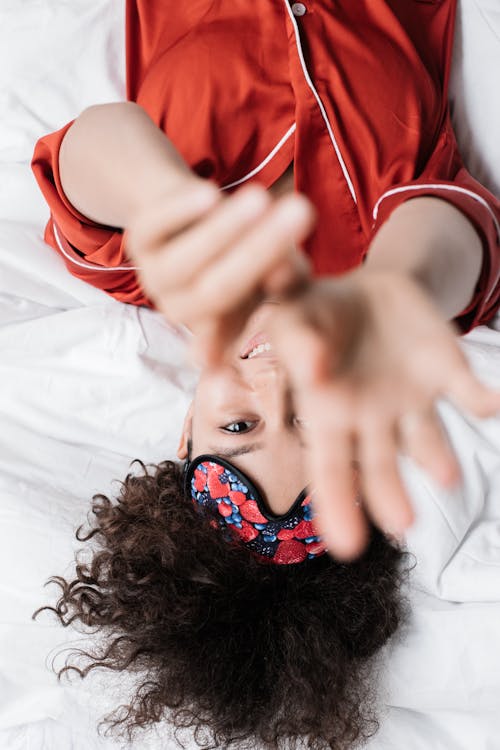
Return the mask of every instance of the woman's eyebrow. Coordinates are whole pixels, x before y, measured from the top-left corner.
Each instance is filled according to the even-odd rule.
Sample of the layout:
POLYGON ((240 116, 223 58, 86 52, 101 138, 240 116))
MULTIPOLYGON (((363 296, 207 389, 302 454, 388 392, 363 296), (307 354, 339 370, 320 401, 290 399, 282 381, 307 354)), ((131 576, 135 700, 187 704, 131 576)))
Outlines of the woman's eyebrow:
POLYGON ((209 448, 209 452, 215 455, 225 458, 231 458, 254 452, 263 449, 265 443, 259 442, 254 442, 256 443, 246 444, 235 448, 231 448, 211 446, 209 448))

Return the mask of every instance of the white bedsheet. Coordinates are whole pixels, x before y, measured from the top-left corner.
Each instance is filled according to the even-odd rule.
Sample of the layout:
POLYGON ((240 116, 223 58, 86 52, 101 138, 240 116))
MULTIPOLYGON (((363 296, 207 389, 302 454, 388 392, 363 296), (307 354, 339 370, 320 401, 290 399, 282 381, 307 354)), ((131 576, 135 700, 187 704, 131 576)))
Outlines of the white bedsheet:
MULTIPOLYGON (((80 644, 80 634, 60 628, 46 613, 33 623, 30 614, 54 594, 41 586, 51 574, 71 574, 75 528, 85 520, 92 493, 114 491, 135 457, 151 463, 173 455, 181 422, 196 376, 184 363, 182 339, 156 314, 119 303, 70 276, 55 253, 43 245, 41 235, 47 211, 27 166, 37 136, 63 125, 89 104, 123 97, 123 6, 115 0, 22 0, 4 0, 0 7, 0 386, 0 750, 118 750, 122 743, 96 735, 97 720, 127 695, 127 678, 101 674, 59 685, 49 667, 65 645, 80 644)), ((419 512, 408 543, 418 558, 412 589, 413 614, 407 630, 386 649, 382 699, 384 710, 381 731, 369 746, 370 750, 498 750, 500 741, 500 420, 469 420, 445 404, 441 413, 464 467, 464 490, 452 495, 442 492, 408 462, 402 466, 419 512)), ((452 87, 456 125, 470 167, 484 183, 500 192, 500 103, 494 66, 500 70, 500 7, 496 0, 464 0, 458 29, 452 87)), ((482 378, 500 386, 500 331, 482 327, 468 337, 464 347, 482 378)), ((136 740, 136 750, 158 750, 174 746, 166 726, 136 740)))

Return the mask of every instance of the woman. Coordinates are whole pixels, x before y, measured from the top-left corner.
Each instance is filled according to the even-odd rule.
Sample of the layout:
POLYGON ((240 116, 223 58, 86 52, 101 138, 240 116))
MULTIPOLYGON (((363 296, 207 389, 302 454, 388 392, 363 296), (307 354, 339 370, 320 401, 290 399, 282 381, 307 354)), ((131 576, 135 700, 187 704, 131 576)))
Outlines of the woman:
POLYGON ((432 404, 443 394, 480 416, 500 409, 499 396, 480 385, 468 370, 446 319, 455 319, 462 332, 490 319, 499 305, 499 203, 464 170, 451 129, 446 99, 456 2, 378 2, 369 5, 260 3, 227 6, 206 2, 173 9, 159 3, 128 2, 128 93, 133 103, 92 107, 66 128, 39 141, 32 166, 53 212, 45 237, 65 258, 70 270, 126 302, 154 305, 175 322, 189 325, 207 369, 185 424, 178 456, 189 460, 186 483, 170 463, 152 478, 126 480, 122 506, 96 501, 97 527, 105 546, 92 569, 81 569, 72 585, 65 584, 58 611, 122 633, 103 661, 121 668, 140 658, 156 677, 129 714, 138 725, 159 718, 162 707, 190 706, 190 723, 210 726, 216 739, 255 735, 267 741, 308 733, 311 741, 340 747, 368 733, 368 715, 359 716, 367 660, 392 632, 397 622, 398 552, 375 531, 365 559, 346 569, 317 550, 285 555, 283 566, 262 564, 284 541, 289 509, 299 512, 292 528, 311 520, 301 491, 312 478, 319 534, 291 540, 301 545, 320 543, 342 558, 353 558, 368 542, 365 512, 386 532, 399 534, 411 521, 411 509, 396 468, 396 450, 404 449, 445 484, 457 482, 459 471, 432 404), (226 470, 245 490, 265 520, 221 513, 219 500, 200 474, 226 470), (239 628, 227 661, 221 658, 220 624, 247 622, 250 601, 254 628, 239 628), (130 522, 140 520, 147 508, 157 528, 140 538, 130 522), (183 499, 186 495, 209 516, 206 528, 183 499), (193 638, 207 626, 206 648, 193 653, 193 638), (233 403, 214 406, 210 382, 233 403), (281 301, 265 308, 267 321, 253 322, 263 300, 281 301), (318 683, 310 675, 324 658, 324 644, 331 646, 318 683), (355 460, 359 464, 363 505, 356 502, 355 460), (315 617, 303 602, 306 587, 319 608, 315 617), (247 691, 244 699, 222 688, 235 682, 247 691), (308 632, 318 648, 302 662, 308 632), (267 544, 247 555, 253 532, 267 544), (294 186, 310 199, 286 195, 293 169, 294 186), (342 619, 331 614, 331 599, 344 602, 342 619), (280 528, 264 534, 271 515, 279 515, 280 528), (228 191, 254 181, 226 199, 209 181, 228 191), (296 246, 303 242, 311 263, 306 267, 296 246), (143 622, 135 609, 151 595, 143 622), (368 635, 378 621, 382 626, 370 648, 368 635), (224 436, 225 444, 213 444, 210 431, 224 436), (196 543, 193 561, 180 552, 196 543), (366 591, 354 607, 348 596, 366 591), (318 685, 325 687, 324 703, 318 699, 318 685), (263 354, 273 345, 278 360, 263 354), (342 579, 345 569, 360 578, 342 579), (244 545, 221 544, 238 538, 244 545))
POLYGON ((282 3, 233 9, 201 3, 173 11, 162 3, 129 2, 127 6, 128 95, 135 102, 94 108, 36 145, 33 169, 52 211, 45 238, 65 257, 69 270, 126 302, 155 305, 175 321, 202 329, 206 357, 215 358, 225 338, 233 336, 265 295, 303 290, 291 307, 282 306, 279 342, 302 417, 317 424, 307 461, 315 477, 320 522, 330 548, 347 559, 361 550, 365 539, 363 516, 354 504, 349 467, 356 452, 365 468, 361 478, 374 521, 398 533, 411 522, 411 510, 395 468, 396 448, 405 449, 444 482, 457 477, 457 468, 441 434, 433 403, 438 395, 449 395, 465 408, 485 415, 498 409, 498 398, 487 394, 467 372, 451 332, 442 322, 453 317, 462 332, 491 318, 499 304, 499 203, 463 167, 450 123, 446 99, 456 2, 378 2, 366 8, 340 3, 334 8, 282 3), (379 369, 373 357, 391 365, 378 384, 374 379, 355 390, 351 372, 334 392, 309 387, 320 375, 318 356, 331 366, 332 324, 340 316, 344 323, 336 328, 337 369, 342 368, 342 346, 352 369, 356 353, 372 362, 371 371, 362 366, 363 378, 379 369), (274 217, 261 192, 236 209, 244 195, 223 199, 206 178, 228 190, 250 181, 267 187, 289 178, 293 167, 295 187, 313 201, 318 216, 313 233, 311 213, 297 198, 274 217), (304 247, 316 274, 341 273, 365 260, 362 270, 344 277, 344 283, 322 282, 322 307, 329 306, 328 330, 312 338, 311 323, 318 332, 316 282, 304 285, 304 270, 289 244, 308 236, 304 247), (362 331, 372 327, 378 332, 368 337, 376 352, 369 351, 362 331), (326 492, 319 478, 333 474, 326 492), (142 267, 139 275, 129 261, 129 254, 142 267), (196 206, 194 185, 204 189, 196 206), (192 222, 199 231, 178 231, 192 222), (285 338, 293 318, 293 340, 285 338), (338 500, 334 506, 327 500, 333 490, 338 500), (412 342, 404 352, 400 341, 412 342))

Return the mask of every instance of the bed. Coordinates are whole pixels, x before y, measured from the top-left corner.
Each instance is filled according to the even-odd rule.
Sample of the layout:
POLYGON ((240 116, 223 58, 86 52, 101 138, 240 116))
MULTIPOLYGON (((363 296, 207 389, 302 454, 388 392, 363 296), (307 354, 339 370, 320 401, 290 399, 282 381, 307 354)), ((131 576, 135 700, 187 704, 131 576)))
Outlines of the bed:
MULTIPOLYGON (((112 0, 3 0, 0 9, 0 495, 0 750, 114 750, 124 745, 119 739, 98 734, 96 726, 105 713, 127 697, 132 678, 96 672, 84 682, 75 677, 58 683, 51 667, 61 666, 69 648, 85 644, 85 636, 72 629, 63 630, 46 612, 34 623, 30 614, 43 603, 54 600, 55 589, 42 587, 52 574, 70 574, 75 549, 74 529, 85 520, 93 493, 113 493, 135 457, 153 463, 174 455, 176 439, 197 375, 186 363, 183 340, 157 313, 121 304, 68 274, 60 258, 41 240, 47 211, 28 166, 36 138, 63 125, 90 104, 124 98, 123 3, 112 0)), ((410 463, 402 460, 402 470, 416 504, 418 519, 408 543, 418 558, 410 592, 413 613, 404 631, 385 649, 380 662, 381 730, 369 744, 369 750, 497 750, 500 742, 500 418, 479 422, 442 405, 443 420, 463 464, 464 490, 444 494, 410 463)), ((500 97, 497 90, 500 65, 500 7, 497 0, 462 0, 457 25, 450 96, 456 131, 470 171, 493 191, 500 195, 500 97)), ((464 340, 465 352, 483 379, 500 387, 500 322, 477 329, 464 340)), ((138 737, 129 747, 150 750, 175 746, 167 724, 138 737)))

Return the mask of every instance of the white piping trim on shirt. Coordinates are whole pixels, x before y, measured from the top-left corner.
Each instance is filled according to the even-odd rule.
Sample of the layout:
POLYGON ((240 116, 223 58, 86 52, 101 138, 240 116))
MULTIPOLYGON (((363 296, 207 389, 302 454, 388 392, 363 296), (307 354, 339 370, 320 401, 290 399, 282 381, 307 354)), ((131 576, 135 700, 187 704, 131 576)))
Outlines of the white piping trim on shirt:
POLYGON ((498 237, 500 242, 500 224, 490 206, 483 197, 472 191, 462 187, 454 185, 438 184, 422 184, 398 187, 386 191, 377 201, 373 210, 373 218, 376 222, 380 203, 386 198, 395 194, 407 191, 417 191, 423 189, 439 189, 458 192, 473 198, 486 208, 490 213, 496 228, 498 237))
MULTIPOLYGON (((377 219, 379 207, 383 199, 395 194, 407 191, 414 191, 431 188, 458 192, 474 199, 489 211, 496 229, 499 242, 500 242, 500 224, 488 202, 483 197, 472 191, 462 187, 454 185, 432 184, 424 184, 407 186, 394 188, 389 190, 380 197, 376 203, 373 212, 374 223, 377 219)), ((495 290, 500 280, 500 272, 495 282, 492 286, 488 295, 484 302, 488 302, 495 290)))
POLYGON ((84 263, 75 259, 70 255, 67 252, 63 246, 59 231, 54 221, 52 221, 55 239, 62 254, 70 261, 74 264, 80 267, 92 270, 97 270, 105 272, 132 270, 140 270, 139 267, 128 266, 108 267, 102 266, 95 264, 84 263))
POLYGON ((353 200, 356 205, 358 204, 356 193, 346 165, 343 158, 339 147, 336 140, 324 106, 320 97, 312 82, 307 68, 305 62, 301 45, 299 28, 289 4, 288 0, 284 0, 285 6, 289 15, 294 28, 296 43, 301 64, 305 79, 317 102, 324 120, 326 124, 328 132, 347 183, 353 200))
POLYGON ((296 124, 294 123, 271 151, 260 164, 245 176, 229 184, 225 185, 220 188, 222 190, 226 190, 236 186, 250 179, 264 168, 271 160, 289 138, 296 130, 296 124))

